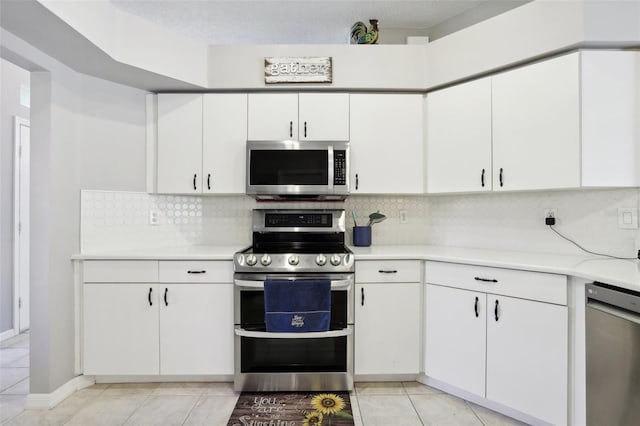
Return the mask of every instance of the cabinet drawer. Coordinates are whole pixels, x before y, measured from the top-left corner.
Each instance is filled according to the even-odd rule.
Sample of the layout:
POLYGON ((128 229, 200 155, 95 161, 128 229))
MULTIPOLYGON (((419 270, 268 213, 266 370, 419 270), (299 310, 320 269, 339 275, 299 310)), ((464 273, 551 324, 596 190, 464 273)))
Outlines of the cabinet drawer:
POLYGON ((133 283, 138 282, 157 282, 158 278, 158 261, 111 260, 107 261, 98 260, 100 261, 83 261, 83 281, 87 283, 92 282, 112 283, 121 282, 133 283))
POLYGON ((386 282, 421 282, 420 269, 420 261, 414 260, 386 260, 384 261, 357 261, 355 277, 357 282, 365 283, 386 282))
POLYGON ((219 283, 233 283, 233 264, 229 261, 160 261, 159 266, 159 281, 163 283, 196 282, 219 283))
POLYGON ((435 284, 495 294, 540 301, 563 305, 567 305, 567 277, 563 275, 507 269, 460 264, 429 261, 425 262, 425 283, 435 284))

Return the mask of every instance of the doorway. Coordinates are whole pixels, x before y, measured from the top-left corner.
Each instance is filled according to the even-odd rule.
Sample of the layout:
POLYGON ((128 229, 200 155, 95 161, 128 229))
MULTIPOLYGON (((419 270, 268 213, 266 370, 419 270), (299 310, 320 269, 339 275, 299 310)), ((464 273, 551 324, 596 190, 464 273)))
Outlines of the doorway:
POLYGON ((29 315, 29 258, 30 218, 29 214, 30 184, 30 121, 15 115, 14 120, 14 240, 13 290, 14 298, 14 331, 18 334, 23 332, 30 328, 29 315))

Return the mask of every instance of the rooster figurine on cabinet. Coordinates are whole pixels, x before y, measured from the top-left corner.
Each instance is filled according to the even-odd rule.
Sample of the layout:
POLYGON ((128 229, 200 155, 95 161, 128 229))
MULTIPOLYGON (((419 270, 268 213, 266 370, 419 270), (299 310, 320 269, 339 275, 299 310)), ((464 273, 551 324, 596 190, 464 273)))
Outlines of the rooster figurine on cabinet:
POLYGON ((369 28, 361 21, 356 22, 351 28, 351 44, 376 44, 378 40, 378 19, 370 19, 369 22, 371 24, 369 28))

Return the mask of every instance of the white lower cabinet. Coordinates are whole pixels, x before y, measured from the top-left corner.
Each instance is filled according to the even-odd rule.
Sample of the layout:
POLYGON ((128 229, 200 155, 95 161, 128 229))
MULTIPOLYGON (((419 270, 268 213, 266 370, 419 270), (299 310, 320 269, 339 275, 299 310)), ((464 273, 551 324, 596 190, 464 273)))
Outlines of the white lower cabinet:
POLYGON ((385 375, 418 374, 420 370, 420 322, 421 300, 420 261, 361 261, 356 263, 355 349, 354 369, 355 375, 385 375))
POLYGON ((97 284, 84 284, 83 298, 84 374, 93 375, 122 375, 137 374, 141 375, 158 374, 159 368, 159 347, 158 284, 105 283, 97 284))
POLYGON ((434 285, 427 284, 425 291, 425 369, 426 375, 477 395, 485 396, 485 375, 486 353, 485 349, 486 333, 486 295, 482 293, 434 285))
POLYGON ((231 269, 230 262, 175 262, 125 261, 129 268, 122 268, 122 262, 104 261, 85 262, 85 270, 89 271, 83 287, 83 374, 103 375, 233 375, 233 285, 228 277, 231 269), (204 282, 167 282, 169 278, 180 276, 181 272, 204 282), (155 265, 155 274, 135 274, 136 269, 148 271, 155 265), (147 282, 137 282, 134 277, 147 282), (128 275, 133 278, 127 282, 128 275), (201 278, 208 274, 210 278, 201 278))
POLYGON ((160 287, 163 294, 160 309, 160 374, 207 374, 214 375, 233 374, 233 284, 165 284, 160 287), (164 297, 165 292, 167 296, 165 304, 164 297))
POLYGON ((566 305, 566 276, 432 262, 427 262, 425 272, 425 374, 429 377, 503 405, 552 424, 568 424, 568 309, 566 305), (535 281, 539 281, 541 301, 524 299, 536 291, 535 281))

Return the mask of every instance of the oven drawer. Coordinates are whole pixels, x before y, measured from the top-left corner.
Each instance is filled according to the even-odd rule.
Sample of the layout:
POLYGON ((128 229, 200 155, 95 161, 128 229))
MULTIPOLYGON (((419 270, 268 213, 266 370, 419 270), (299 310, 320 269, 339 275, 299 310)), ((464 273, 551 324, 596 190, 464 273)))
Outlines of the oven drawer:
POLYGON ((382 260, 380 261, 356 261, 356 282, 361 283, 371 283, 382 282, 386 283, 393 282, 421 282, 421 261, 415 260, 382 260))
POLYGON ((200 282, 207 283, 233 283, 233 264, 229 261, 159 261, 159 280, 163 283, 177 283, 181 282, 194 283, 200 282))

